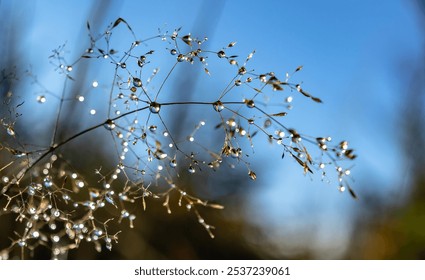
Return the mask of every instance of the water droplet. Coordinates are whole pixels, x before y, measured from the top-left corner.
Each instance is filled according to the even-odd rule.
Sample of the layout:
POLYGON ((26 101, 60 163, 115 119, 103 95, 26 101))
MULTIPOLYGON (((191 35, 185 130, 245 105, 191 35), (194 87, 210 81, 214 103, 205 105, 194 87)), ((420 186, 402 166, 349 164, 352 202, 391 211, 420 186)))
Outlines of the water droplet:
POLYGON ((108 130, 113 130, 116 126, 114 122, 115 121, 113 121, 109 119, 105 122, 104 127, 108 130))
POLYGON ((224 106, 222 102, 218 100, 219 101, 217 101, 213 103, 213 107, 215 111, 220 112, 224 109, 224 106))
POLYGON ((226 121, 226 124, 230 126, 231 127, 236 127, 237 124, 235 120, 236 119, 230 118, 226 121))
POLYGON ((167 153, 166 153, 161 150, 157 150, 156 155, 158 160, 159 158, 160 160, 163 159, 167 158, 168 154, 167 156, 167 153))
POLYGON ((73 68, 72 66, 67 66, 67 71, 70 72, 74 69, 73 68))
POLYGON ((155 132, 157 130, 157 126, 155 125, 151 125, 149 128, 149 129, 151 132, 155 132))
POLYGON ((149 106, 150 111, 155 114, 158 114, 160 112, 161 106, 159 103, 155 102, 151 102, 149 106))
POLYGON ((85 99, 85 97, 80 95, 77 95, 76 97, 79 102, 83 102, 85 99))
POLYGON ((36 212, 36 208, 34 207, 30 207, 28 211, 29 211, 30 214, 35 214, 36 212))
POLYGON ((142 82, 139 78, 135 77, 133 79, 133 85, 136 87, 140 87, 142 86, 142 82))
POLYGON ((243 66, 239 68, 238 72, 241 76, 242 75, 246 74, 247 71, 245 67, 243 66))
POLYGON ((196 170, 195 169, 191 164, 188 168, 188 172, 192 174, 194 174, 196 170))
POLYGON ((95 228, 93 232, 93 234, 99 237, 102 235, 103 235, 103 230, 98 228, 95 228))
POLYGON ((8 126, 6 130, 9 135, 11 136, 15 136, 15 132, 12 126, 8 126))
POLYGON ((169 167, 175 168, 177 166, 177 162, 174 158, 173 160, 171 160, 169 164, 171 166, 169 167))
POLYGON ((288 96, 285 100, 287 103, 291 103, 293 101, 293 97, 292 96, 288 96))
POLYGON ((91 109, 90 112, 91 115, 95 115, 96 114, 96 110, 95 109, 91 109))
POLYGON ((130 100, 135 101, 139 100, 138 99, 137 95, 133 93, 131 93, 130 96, 130 100))
POLYGON ((52 241, 56 243, 60 241, 60 237, 58 235, 54 235, 52 238, 52 241))
POLYGON ((319 146, 322 150, 326 151, 328 148, 326 144, 319 144, 319 146))
POLYGON ((22 247, 26 246, 27 243, 23 240, 21 238, 18 242, 18 244, 21 248, 22 247))
POLYGON ((139 59, 137 62, 137 63, 139 67, 143 67, 144 63, 144 61, 139 59))
POLYGON ((231 150, 231 157, 235 158, 239 158, 241 156, 241 152, 242 152, 240 148, 237 149, 233 148, 231 150))
POLYGON ((260 81, 264 83, 268 82, 267 81, 266 75, 263 74, 259 76, 260 81))
POLYGON ((338 187, 338 188, 340 192, 344 192, 345 190, 345 186, 341 185, 338 187))
POLYGON ((122 218, 126 218, 130 216, 129 212, 126 210, 122 210, 121 212, 121 216, 122 218))
POLYGON ((177 50, 173 49, 171 49, 170 52, 172 55, 176 55, 177 54, 177 50))
POLYGON ((42 104, 43 103, 47 102, 46 101, 46 97, 44 95, 40 95, 38 96, 37 97, 37 102, 42 104))
POLYGON ((218 57, 220 58, 224 58, 226 55, 224 51, 222 50, 220 50, 217 54, 218 57))
POLYGON ((192 46, 192 41, 191 34, 187 34, 189 35, 186 35, 181 38, 183 42, 185 42, 187 45, 192 46))
POLYGON ((122 62, 124 63, 120 63, 120 67, 123 69, 127 68, 126 67, 126 63, 122 62))
POLYGON ((245 99, 244 102, 247 106, 249 108, 254 108, 255 106, 255 104, 253 100, 249 100, 245 99))
POLYGON ((85 184, 84 183, 83 181, 79 180, 76 181, 76 186, 80 188, 83 188, 85 184))
POLYGON ((251 170, 248 172, 249 177, 253 180, 256 180, 257 177, 255 172, 251 170))
POLYGON ((187 141, 193 142, 195 140, 193 136, 189 136, 187 139, 189 140, 187 141))
POLYGON ((242 84, 241 80, 236 80, 235 82, 235 86, 240 86, 242 84))
POLYGON ((185 60, 185 56, 183 54, 179 54, 177 58, 178 63, 179 62, 183 62, 185 60))
POLYGON ((339 145, 342 150, 344 150, 348 149, 348 142, 346 141, 341 141, 339 145))
POLYGON ((53 211, 53 215, 56 217, 59 217, 60 215, 60 211, 56 209, 53 211))
POLYGON ((51 180, 51 177, 50 176, 46 176, 43 180, 43 185, 48 188, 52 187, 53 183, 51 180))
POLYGON ((99 84, 96 80, 92 82, 92 87, 94 88, 98 87, 99 84))
POLYGON ((109 242, 108 241, 105 245, 105 246, 110 252, 112 249, 112 244, 109 242))
POLYGON ((118 96, 119 99, 123 99, 125 97, 123 93, 119 93, 118 96))
POLYGON ((285 136, 285 132, 281 130, 277 130, 276 132, 275 130, 275 133, 278 137, 283 138, 285 136))
POLYGON ((232 42, 228 44, 228 48, 229 48, 233 47, 236 43, 237 42, 232 42))

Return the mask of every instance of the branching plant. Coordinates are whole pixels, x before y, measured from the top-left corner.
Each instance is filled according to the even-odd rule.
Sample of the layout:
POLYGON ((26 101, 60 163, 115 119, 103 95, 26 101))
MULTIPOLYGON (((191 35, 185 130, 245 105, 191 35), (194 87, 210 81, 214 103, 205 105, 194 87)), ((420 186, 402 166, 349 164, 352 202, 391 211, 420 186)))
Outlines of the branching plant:
MULTIPOLYGON (((299 66, 292 74, 286 73, 282 79, 274 72, 257 73, 249 67, 254 51, 242 58, 233 54, 235 41, 218 50, 209 50, 206 46, 207 38, 199 39, 178 29, 171 32, 159 30, 158 35, 138 41, 130 25, 120 17, 101 34, 95 34, 87 23, 90 46, 71 64, 64 54, 65 45, 53 51, 51 62, 64 80, 63 90, 59 94, 46 88, 30 70, 26 74, 38 90, 31 100, 24 100, 26 106, 54 106, 54 115, 47 127, 51 126, 44 144, 40 145, 39 141, 29 142, 38 135, 23 135, 19 125, 22 103, 12 103, 14 94, 4 94, 4 106, 9 109, 1 111, 0 174, 0 216, 12 216, 19 225, 8 247, 0 249, 0 259, 8 259, 16 252, 23 257, 41 246, 50 248, 53 259, 66 254, 69 250, 78 248, 82 242, 91 242, 99 252, 103 247, 110 250, 119 237, 119 232, 110 232, 107 227, 112 223, 128 223, 131 228, 136 217, 130 206, 135 205, 146 209, 149 199, 161 200, 167 212, 171 213, 173 197, 177 197, 177 203, 193 215, 213 239, 213 228, 202 216, 202 208, 224 209, 220 205, 188 193, 180 177, 207 173, 216 176, 224 168, 245 168, 250 179, 256 180, 257 174, 250 165, 257 142, 265 140, 276 145, 281 157, 287 157, 299 165, 305 174, 320 173, 323 180, 329 180, 328 170, 335 171, 339 192, 347 191, 356 199, 355 194, 349 184, 350 166, 344 166, 344 161, 351 161, 356 157, 346 140, 334 142, 329 136, 312 137, 294 129, 284 119, 292 108, 294 96, 299 95, 318 103, 323 101, 303 90, 301 83, 293 82, 293 75, 303 68, 299 66), (170 86, 170 77, 190 71, 202 68, 202 74, 210 81, 218 71, 232 73, 224 84, 218 79, 204 87, 203 92, 189 100, 170 86), (80 81, 76 76, 80 66, 93 63, 100 69, 111 69, 105 80, 92 80, 81 85, 77 92, 70 89, 80 81), (108 156, 97 160, 98 154, 86 153, 75 157, 86 136, 94 133, 99 137, 98 144, 106 147, 108 156), (191 131, 175 125, 177 112, 186 108, 196 109, 200 118, 193 118, 191 131), (123 52, 113 47, 124 42, 115 42, 113 34, 118 28, 127 32, 131 40, 123 52), (86 103, 93 105, 78 117, 80 124, 69 124, 74 108, 86 103), (99 166, 94 170, 86 170, 81 162, 89 160, 99 166), (106 214, 110 217, 105 220, 100 219, 106 214), (107 110, 100 105, 103 99, 107 110), (220 144, 210 138, 221 139, 220 144)), ((3 70, 1 80, 3 85, 19 78, 3 70)), ((46 109, 46 116, 52 112, 46 109)))

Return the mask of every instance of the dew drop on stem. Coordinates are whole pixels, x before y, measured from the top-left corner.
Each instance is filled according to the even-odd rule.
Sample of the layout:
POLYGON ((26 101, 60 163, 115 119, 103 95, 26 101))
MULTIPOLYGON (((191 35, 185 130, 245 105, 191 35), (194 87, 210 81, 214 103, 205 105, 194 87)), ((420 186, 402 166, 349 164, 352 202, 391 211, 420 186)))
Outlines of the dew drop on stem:
POLYGON ((177 166, 177 162, 174 158, 173 160, 171 160, 169 164, 171 166, 169 167, 175 168, 177 166))
POLYGON ((251 100, 245 99, 244 102, 248 108, 254 108, 255 106, 255 104, 253 100, 251 100))
POLYGON ((233 148, 231 150, 231 157, 234 158, 239 158, 241 156, 241 152, 243 152, 238 148, 239 149, 233 148))
POLYGON ((142 82, 139 78, 135 77, 133 79, 133 85, 136 87, 140 87, 142 86, 142 82))
POLYGON ((224 106, 222 102, 218 100, 219 101, 217 101, 213 103, 213 107, 215 111, 220 112, 224 109, 224 106))
POLYGON ((257 176, 255 172, 251 170, 248 172, 249 177, 253 180, 256 180, 257 176))
POLYGON ((13 127, 12 126, 8 126, 6 129, 7 133, 11 136, 15 136, 15 131, 13 127))
POLYGON ((161 104, 160 104, 156 102, 151 102, 149 106, 150 112, 154 114, 158 114, 159 113, 161 108, 161 104))
POLYGON ((245 67, 243 66, 238 69, 238 74, 242 75, 246 74, 247 71, 245 67))
POLYGON ((18 245, 21 247, 24 247, 28 244, 23 240, 22 239, 18 241, 18 245))
POLYGON ((195 169, 191 164, 188 168, 188 172, 192 174, 196 173, 195 172, 195 169))
POLYGON ((114 121, 109 119, 106 122, 105 120, 104 126, 107 130, 111 130, 115 129, 116 126, 114 121))
POLYGON ((179 62, 183 62, 185 60, 185 56, 183 54, 179 54, 177 58, 178 63, 179 62))
POLYGON ((47 188, 48 188, 52 187, 53 183, 50 176, 48 176, 44 178, 43 181, 43 185, 47 188))

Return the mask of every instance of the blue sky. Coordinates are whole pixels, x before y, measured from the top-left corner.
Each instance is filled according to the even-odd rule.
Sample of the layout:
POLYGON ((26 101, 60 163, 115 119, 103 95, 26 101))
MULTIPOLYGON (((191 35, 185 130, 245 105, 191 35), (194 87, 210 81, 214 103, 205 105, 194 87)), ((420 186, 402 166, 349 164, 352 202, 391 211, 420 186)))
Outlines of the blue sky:
MULTIPOLYGON (((400 189, 404 171, 402 154, 398 147, 399 136, 400 106, 403 102, 402 63, 405 59, 413 61, 420 57, 423 45, 423 38, 413 1, 369 1, 365 0, 329 1, 302 0, 291 1, 211 1, 212 5, 203 8, 200 1, 116 1, 106 15, 102 26, 91 26, 99 31, 119 17, 126 19, 138 37, 146 37, 156 33, 158 27, 170 29, 181 26, 187 31, 210 37, 209 47, 218 49, 232 41, 238 41, 235 51, 243 55, 257 50, 251 64, 259 71, 290 72, 301 64, 305 67, 296 77, 304 82, 304 87, 324 100, 324 105, 312 104, 297 96, 297 104, 289 119, 297 127, 314 135, 323 133, 331 135, 336 139, 348 139, 359 155, 352 176, 357 180, 353 185, 361 197, 362 190, 374 188, 377 193, 391 192, 402 195, 404 191, 400 189), (199 27, 194 25, 199 20, 207 25, 199 27)), ((254 187, 247 211, 253 218, 253 222, 271 229, 270 234, 275 238, 296 233, 304 228, 315 227, 318 233, 313 238, 319 245, 326 241, 327 228, 341 228, 334 238, 344 243, 351 229, 350 218, 362 202, 354 202, 346 195, 341 195, 334 186, 321 183, 317 176, 312 182, 308 177, 304 177, 294 162, 284 161, 281 167, 268 166, 260 151, 268 151, 269 147, 261 147, 257 155, 258 164, 265 166, 259 175, 259 184, 254 187)), ((79 39, 86 32, 85 23, 90 18, 87 1, 0 1, 0 15, 20 23, 28 29, 20 47, 27 62, 32 65, 34 72, 43 73, 52 67, 47 60, 51 50, 66 42, 70 50, 79 45, 79 39)), ((53 78, 47 74, 47 80, 53 78)))

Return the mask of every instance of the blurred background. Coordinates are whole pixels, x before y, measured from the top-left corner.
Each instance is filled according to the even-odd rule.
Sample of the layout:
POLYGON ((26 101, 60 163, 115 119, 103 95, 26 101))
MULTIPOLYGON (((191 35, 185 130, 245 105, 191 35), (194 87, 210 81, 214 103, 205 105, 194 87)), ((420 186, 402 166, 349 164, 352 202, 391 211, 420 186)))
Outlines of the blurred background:
MULTIPOLYGON (((48 60, 52 50, 66 43, 66 56, 77 57, 88 45, 86 22, 90 21, 91 29, 100 33, 119 17, 125 19, 139 39, 156 35, 158 28, 172 30, 179 27, 200 37, 208 36, 208 48, 217 50, 233 41, 237 41, 236 52, 244 56, 256 49, 252 65, 259 71, 291 72, 299 65, 305 66, 297 77, 308 91, 324 100, 324 104, 314 104, 301 98, 288 119, 293 126, 312 135, 332 135, 334 139, 348 140, 358 155, 351 173, 355 181, 352 185, 359 197, 357 201, 336 189, 336 185, 303 175, 296 163, 282 159, 270 145, 257 146, 252 164, 258 176, 257 182, 247 181, 246 172, 226 171, 220 178, 207 176, 187 182, 197 193, 226 206, 222 211, 203 211, 209 223, 215 226, 216 239, 211 239, 195 218, 177 207, 169 216, 160 203, 151 203, 147 211, 139 215, 134 229, 126 229, 120 235, 119 244, 110 252, 97 253, 91 244, 70 252, 68 258, 77 259, 347 259, 425 259, 425 191, 424 187, 425 125, 425 53, 424 48, 425 0, 368 1, 315 1, 311 0, 291 1, 28 1, 0 0, 0 67, 5 74, 20 69, 29 69, 51 92, 60 92, 63 83, 48 60)), ((12 89, 16 104, 27 99, 35 100, 40 88, 27 79, 18 77, 13 84, 1 83, 2 100, 12 89)), ((55 107, 33 108, 29 105, 20 111, 28 122, 21 123, 21 135, 37 141, 45 132, 45 123, 33 119, 40 112, 55 107)), ((186 78, 173 79, 169 83, 189 97, 203 89, 196 74, 189 73, 186 78)), ((85 147, 93 155, 80 164, 93 171, 93 159, 107 156, 95 141, 85 147)), ((66 112, 70 120, 60 132, 68 135, 67 128, 86 127, 75 107, 66 112)), ((7 246, 7 235, 13 234, 13 219, 0 217, 1 247, 7 246)), ((79 68, 77 80, 82 84, 91 83, 88 77, 101 77, 102 69, 79 68)), ((189 112, 179 110, 176 126, 190 119, 189 112)), ((49 252, 41 250, 36 254, 36 258, 50 258, 49 252)), ((83 91, 82 86, 75 82, 73 92, 83 91)), ((94 96, 88 104, 100 103, 94 96)))

